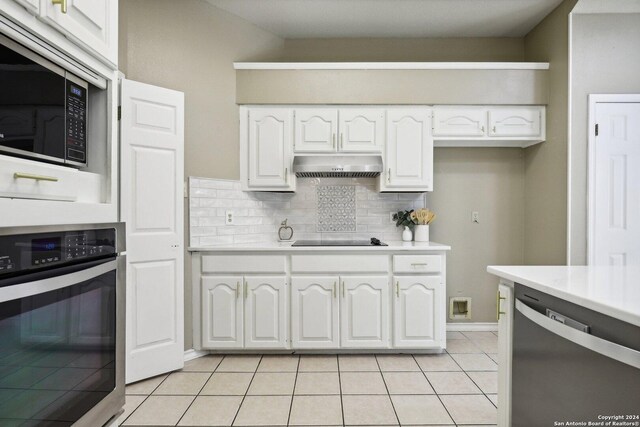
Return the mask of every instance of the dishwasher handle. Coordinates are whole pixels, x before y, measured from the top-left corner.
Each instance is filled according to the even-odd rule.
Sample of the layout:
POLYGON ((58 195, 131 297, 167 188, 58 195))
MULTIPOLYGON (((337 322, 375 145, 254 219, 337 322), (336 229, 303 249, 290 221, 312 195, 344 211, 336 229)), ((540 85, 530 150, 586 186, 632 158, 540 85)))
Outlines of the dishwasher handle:
POLYGON ((554 334, 592 351, 596 352, 605 356, 636 368, 640 370, 640 351, 635 350, 600 338, 561 323, 546 316, 531 308, 517 298, 515 304, 515 308, 528 319, 546 330, 554 334))

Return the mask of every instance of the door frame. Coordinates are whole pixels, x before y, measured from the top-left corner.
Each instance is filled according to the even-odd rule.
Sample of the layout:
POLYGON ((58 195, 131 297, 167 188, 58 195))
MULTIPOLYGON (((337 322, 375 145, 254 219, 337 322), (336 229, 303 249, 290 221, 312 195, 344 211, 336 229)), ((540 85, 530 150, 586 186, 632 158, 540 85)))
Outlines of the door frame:
POLYGON ((597 103, 640 103, 640 94, 588 94, 588 108, 587 149, 588 160, 587 169, 587 265, 593 265, 595 254, 594 241, 596 232, 594 223, 596 210, 595 203, 595 195, 596 179, 595 175, 596 155, 596 137, 595 132, 597 103))

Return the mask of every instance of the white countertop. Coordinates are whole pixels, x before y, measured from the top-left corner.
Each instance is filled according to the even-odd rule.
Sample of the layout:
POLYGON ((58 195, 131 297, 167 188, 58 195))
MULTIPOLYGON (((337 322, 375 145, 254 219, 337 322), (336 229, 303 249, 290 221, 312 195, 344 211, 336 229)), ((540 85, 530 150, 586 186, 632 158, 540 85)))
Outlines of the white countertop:
POLYGON ((195 252, 228 252, 267 251, 321 252, 338 251, 352 252, 357 251, 445 251, 451 250, 450 246, 434 242, 413 242, 391 241, 384 241, 389 246, 308 246, 292 247, 292 242, 269 242, 212 246, 203 246, 189 247, 188 250, 195 252))
POLYGON ((518 283, 587 308, 635 325, 640 326, 640 266, 614 267, 560 266, 489 266, 486 270, 490 273, 513 282, 518 283))

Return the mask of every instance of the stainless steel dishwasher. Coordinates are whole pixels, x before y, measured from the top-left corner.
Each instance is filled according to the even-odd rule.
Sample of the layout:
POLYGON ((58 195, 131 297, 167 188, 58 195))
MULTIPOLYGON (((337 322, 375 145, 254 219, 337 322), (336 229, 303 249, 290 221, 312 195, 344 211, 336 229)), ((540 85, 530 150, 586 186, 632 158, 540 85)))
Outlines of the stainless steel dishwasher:
POLYGON ((554 424, 572 422, 585 423, 615 420, 607 417, 620 416, 617 420, 627 422, 632 426, 640 420, 640 327, 619 320, 521 285, 516 283, 513 338, 512 392, 512 427, 539 427, 570 424, 554 424))

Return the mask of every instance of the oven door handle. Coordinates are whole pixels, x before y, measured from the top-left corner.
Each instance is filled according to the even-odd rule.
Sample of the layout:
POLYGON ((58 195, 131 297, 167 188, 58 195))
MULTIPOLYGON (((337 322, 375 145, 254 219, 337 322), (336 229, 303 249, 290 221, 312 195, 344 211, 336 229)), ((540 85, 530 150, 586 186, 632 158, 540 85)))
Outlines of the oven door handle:
POLYGON ((610 358, 634 367, 640 369, 640 351, 605 340, 590 334, 565 325, 548 317, 529 307, 518 299, 515 300, 515 308, 528 319, 546 330, 554 334, 592 351, 596 352, 610 358))
POLYGON ((49 277, 44 278, 32 281, 19 283, 14 285, 6 286, 0 288, 0 303, 28 297, 67 287, 93 279, 108 272, 116 270, 117 266, 117 262, 114 258, 93 266, 57 276, 52 273, 56 270, 49 271, 49 277))

